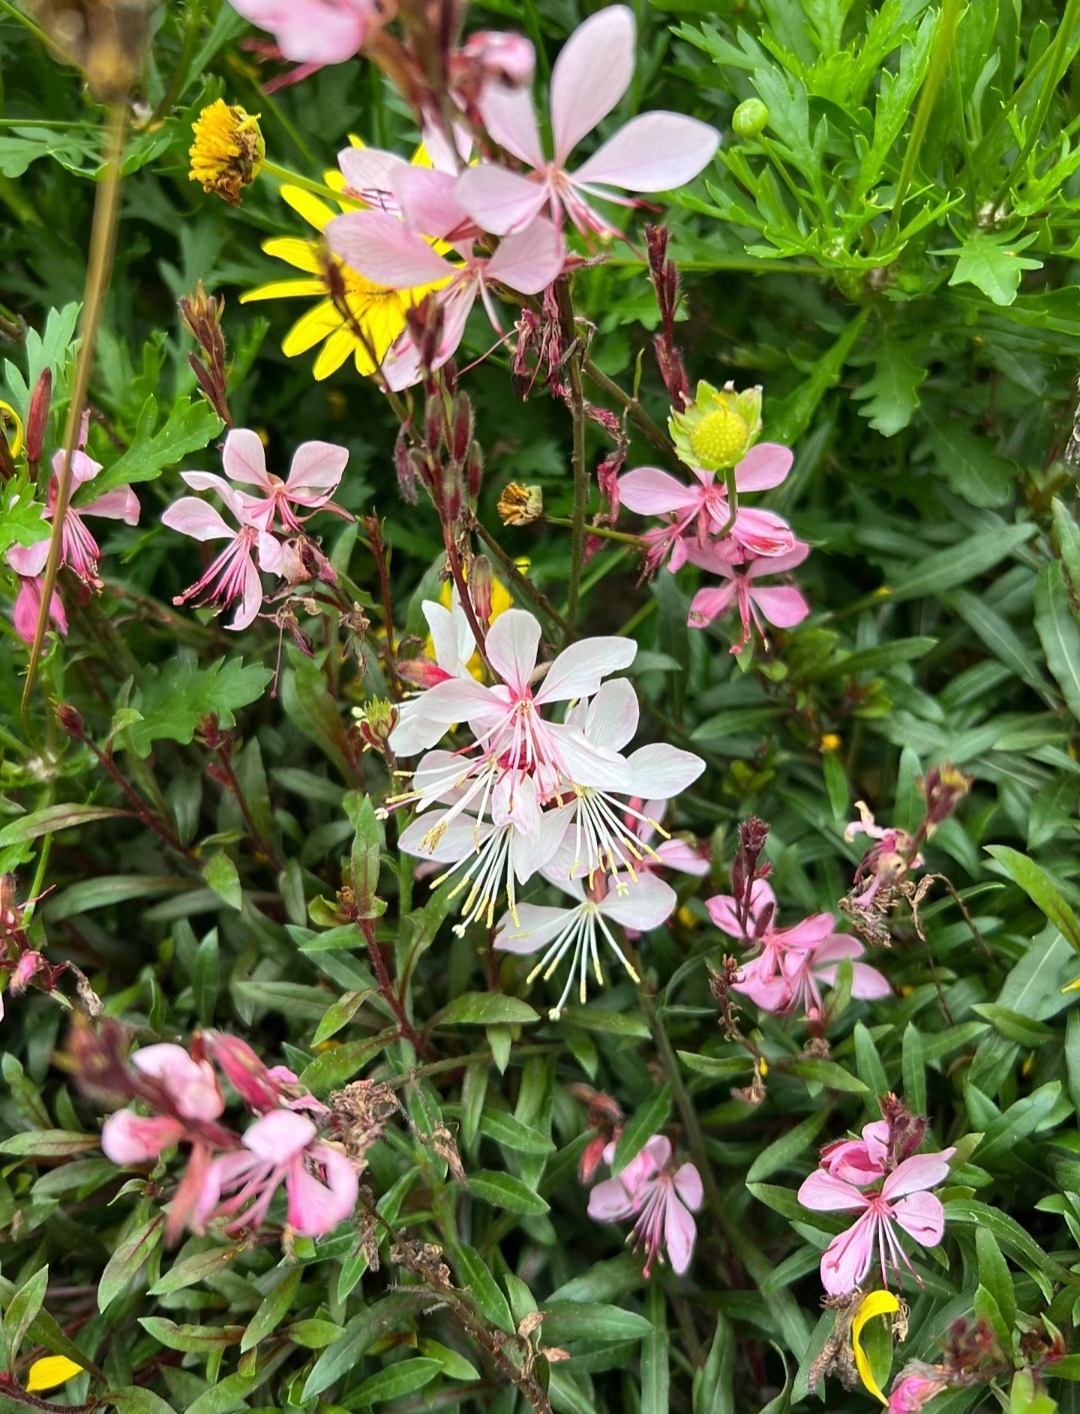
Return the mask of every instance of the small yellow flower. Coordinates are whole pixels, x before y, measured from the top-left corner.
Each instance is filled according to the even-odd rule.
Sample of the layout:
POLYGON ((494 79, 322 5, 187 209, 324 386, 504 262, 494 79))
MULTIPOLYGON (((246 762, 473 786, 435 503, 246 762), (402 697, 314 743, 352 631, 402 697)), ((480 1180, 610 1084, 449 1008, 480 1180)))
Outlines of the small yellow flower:
POLYGON ((819 744, 819 749, 823 752, 833 753, 839 751, 842 745, 842 739, 837 733, 826 733, 821 738, 819 744))
POLYGON ((737 393, 732 382, 719 391, 704 381, 700 381, 694 402, 681 412, 672 411, 668 426, 679 457, 690 466, 706 470, 721 471, 735 466, 756 441, 762 430, 761 410, 762 389, 757 387, 737 393))
POLYGON ((9 452, 13 458, 17 456, 23 447, 25 434, 22 420, 14 408, 5 401, 0 400, 0 433, 7 439, 9 452))
POLYGON ((853 1352, 858 1373, 866 1389, 885 1406, 888 1402, 877 1382, 869 1359, 861 1343, 862 1332, 868 1321, 876 1317, 897 1313, 900 1309, 900 1304, 896 1296, 885 1290, 877 1290, 866 1295, 861 1302, 853 1320, 851 1330, 853 1352))
POLYGON ((227 105, 222 98, 201 111, 193 126, 195 140, 189 151, 191 162, 189 180, 200 182, 207 193, 215 193, 235 207, 241 204, 240 190, 252 183, 260 170, 265 156, 265 146, 258 124, 258 115, 249 115, 242 107, 227 105))
POLYGON ((28 1393, 39 1393, 55 1389, 82 1372, 82 1367, 64 1356, 53 1355, 36 1360, 30 1367, 25 1388, 28 1393))
POLYGON ((497 503, 497 512, 504 525, 517 527, 532 523, 543 514, 543 497, 542 488, 536 485, 528 486, 511 480, 504 488, 497 503))
MULTIPOLYGON (((283 185, 279 194, 318 234, 317 238, 276 237, 263 242, 263 251, 303 272, 303 277, 275 281, 242 294, 239 302, 317 296, 320 301, 298 319, 286 336, 281 347, 287 357, 296 357, 322 344, 312 372, 319 382, 336 372, 351 355, 361 376, 371 375, 406 325, 406 310, 420 303, 438 284, 406 290, 389 289, 365 279, 329 251, 321 237, 329 221, 339 214, 328 202, 294 185, 283 185), (343 299, 349 317, 339 306, 343 299)), ((339 170, 324 172, 324 183, 335 191, 342 191, 345 182, 339 170)), ((363 210, 363 203, 342 196, 336 199, 341 212, 363 210)), ((430 165, 422 150, 412 159, 416 165, 430 165)))

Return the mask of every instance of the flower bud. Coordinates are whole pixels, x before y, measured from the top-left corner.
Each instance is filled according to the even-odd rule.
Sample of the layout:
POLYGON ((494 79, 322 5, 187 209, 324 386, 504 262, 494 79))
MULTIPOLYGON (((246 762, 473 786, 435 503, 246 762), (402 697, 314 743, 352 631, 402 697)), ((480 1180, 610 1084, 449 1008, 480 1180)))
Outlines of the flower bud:
POLYGON ((79 712, 72 706, 65 704, 58 704, 56 708, 56 718, 59 726, 68 736, 77 741, 83 741, 87 739, 83 721, 79 712))
POLYGON ((477 617, 483 623, 490 623, 493 611, 493 600, 494 578, 491 560, 485 555, 478 555, 473 560, 469 575, 468 585, 477 617))
POLYGON ((543 513, 543 494, 540 485, 526 486, 517 482, 509 482, 498 499, 497 511, 503 524, 509 526, 521 526, 529 524, 538 519, 543 513))
POLYGON ((357 727, 364 744, 364 750, 374 749, 383 755, 389 755, 389 738, 397 723, 399 716, 398 708, 391 702, 375 698, 367 702, 358 716, 357 727))
POLYGON ((769 123, 769 110, 759 98, 751 98, 743 102, 736 108, 732 121, 732 128, 736 135, 743 139, 751 139, 757 137, 769 123))
POLYGON ((408 504, 414 505, 418 502, 417 468, 411 454, 409 435, 410 428, 407 423, 399 429, 394 446, 394 464, 400 492, 403 498, 408 504))
POLYGON ((40 376, 31 396, 28 412, 26 442, 27 460, 31 467, 37 466, 42 458, 50 408, 52 385, 52 368, 46 368, 40 376))
POLYGON ((512 88, 523 88, 531 83, 535 67, 535 50, 529 40, 518 34, 493 31, 479 31, 470 36, 462 47, 462 56, 471 65, 477 66, 484 76, 512 88))
POLYGON ((469 499, 474 501, 479 495, 483 480, 484 464, 483 452, 478 442, 474 440, 469 446, 468 455, 465 466, 465 478, 469 499))
POLYGON ((449 441, 450 456, 459 461, 464 461, 469 452, 473 434, 473 410, 467 394, 461 392, 454 398, 449 441))
POLYGON ((258 123, 258 115, 250 115, 241 107, 227 105, 222 98, 201 111, 193 126, 194 142, 189 150, 191 162, 189 180, 200 182, 205 192, 217 194, 232 206, 241 205, 241 190, 255 180, 265 157, 265 145, 258 123))

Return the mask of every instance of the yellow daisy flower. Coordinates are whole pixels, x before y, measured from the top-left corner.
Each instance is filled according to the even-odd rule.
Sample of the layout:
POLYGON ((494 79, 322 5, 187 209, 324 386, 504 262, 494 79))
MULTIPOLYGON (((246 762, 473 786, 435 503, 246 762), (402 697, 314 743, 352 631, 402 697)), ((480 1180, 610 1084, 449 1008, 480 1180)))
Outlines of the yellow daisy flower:
MULTIPOLYGON (((288 358, 298 356, 322 344, 312 371, 316 380, 324 380, 341 367, 352 354, 357 371, 364 376, 372 374, 406 324, 405 310, 421 302, 438 284, 397 291, 373 283, 345 265, 319 238, 273 237, 262 244, 263 251, 303 272, 304 277, 275 281, 241 295, 241 302, 310 296, 320 297, 318 303, 302 315, 285 337, 281 348, 288 358), (351 318, 346 318, 331 296, 330 271, 336 268, 351 318)), ((338 210, 312 193, 293 185, 282 185, 280 196, 320 235, 338 210)), ((340 191, 345 184, 340 172, 336 170, 323 174, 327 186, 340 191)), ((341 196, 336 202, 341 212, 364 209, 362 203, 341 196)), ((429 166, 427 159, 419 154, 413 161, 429 166)))

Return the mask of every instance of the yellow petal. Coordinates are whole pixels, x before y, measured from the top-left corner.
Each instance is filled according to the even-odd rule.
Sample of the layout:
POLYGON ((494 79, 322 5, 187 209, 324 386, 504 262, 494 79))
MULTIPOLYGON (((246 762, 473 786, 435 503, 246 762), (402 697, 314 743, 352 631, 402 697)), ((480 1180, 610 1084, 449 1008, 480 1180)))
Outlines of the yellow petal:
POLYGON ((326 300, 303 315, 286 335, 281 348, 287 357, 293 357, 308 351, 341 327, 341 317, 331 301, 326 300))
POLYGON ((295 279, 269 283, 243 293, 238 301, 243 304, 255 301, 285 298, 319 296, 325 295, 326 287, 322 281, 313 279, 295 279))
POLYGON ((1060 989, 1062 993, 1066 993, 1072 991, 1080 990, 1080 978, 1077 979, 1060 989))
POLYGON ((899 1302, 896 1296, 885 1290, 876 1290, 864 1297, 853 1320, 851 1329, 853 1352, 858 1373, 866 1389, 885 1406, 888 1402, 874 1378, 870 1362, 862 1346, 860 1337, 867 1321, 875 1317, 893 1313, 899 1310, 899 1302))
POLYGON ((292 185, 284 185, 281 189, 281 197, 307 222, 321 232, 329 222, 337 213, 327 204, 310 192, 292 185))
POLYGON ((14 408, 5 401, 0 400, 0 429, 5 430, 5 437, 7 427, 14 425, 14 437, 7 437, 9 449, 13 457, 18 455, 22 448, 24 439, 24 429, 23 422, 14 408))
POLYGON ((313 375, 317 381, 322 381, 342 366, 357 345, 355 337, 349 329, 342 327, 329 335, 314 364, 313 375))
POLYGON ((54 1389, 82 1372, 82 1367, 64 1356, 55 1355, 42 1358, 34 1362, 30 1367, 25 1388, 30 1393, 38 1393, 54 1389))
POLYGON ((293 266, 309 274, 315 275, 321 273, 322 265, 319 253, 312 242, 292 237, 275 237, 264 242, 262 248, 264 252, 293 266))

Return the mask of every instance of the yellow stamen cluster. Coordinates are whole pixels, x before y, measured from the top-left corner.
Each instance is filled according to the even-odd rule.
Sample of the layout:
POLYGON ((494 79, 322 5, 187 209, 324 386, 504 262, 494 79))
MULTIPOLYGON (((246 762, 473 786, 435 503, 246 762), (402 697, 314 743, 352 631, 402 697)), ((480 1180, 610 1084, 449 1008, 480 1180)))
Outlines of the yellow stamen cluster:
POLYGON ((194 142, 188 152, 191 160, 190 180, 200 182, 207 193, 215 193, 234 206, 241 205, 241 190, 252 183, 260 170, 265 156, 265 146, 258 124, 258 115, 249 115, 242 107, 227 105, 222 98, 202 110, 193 126, 194 142))
POLYGON ((737 393, 731 383, 719 391, 704 381, 698 383, 695 400, 681 412, 672 412, 669 428, 679 456, 687 464, 699 469, 722 471, 735 466, 760 436, 762 392, 760 386, 737 393))

